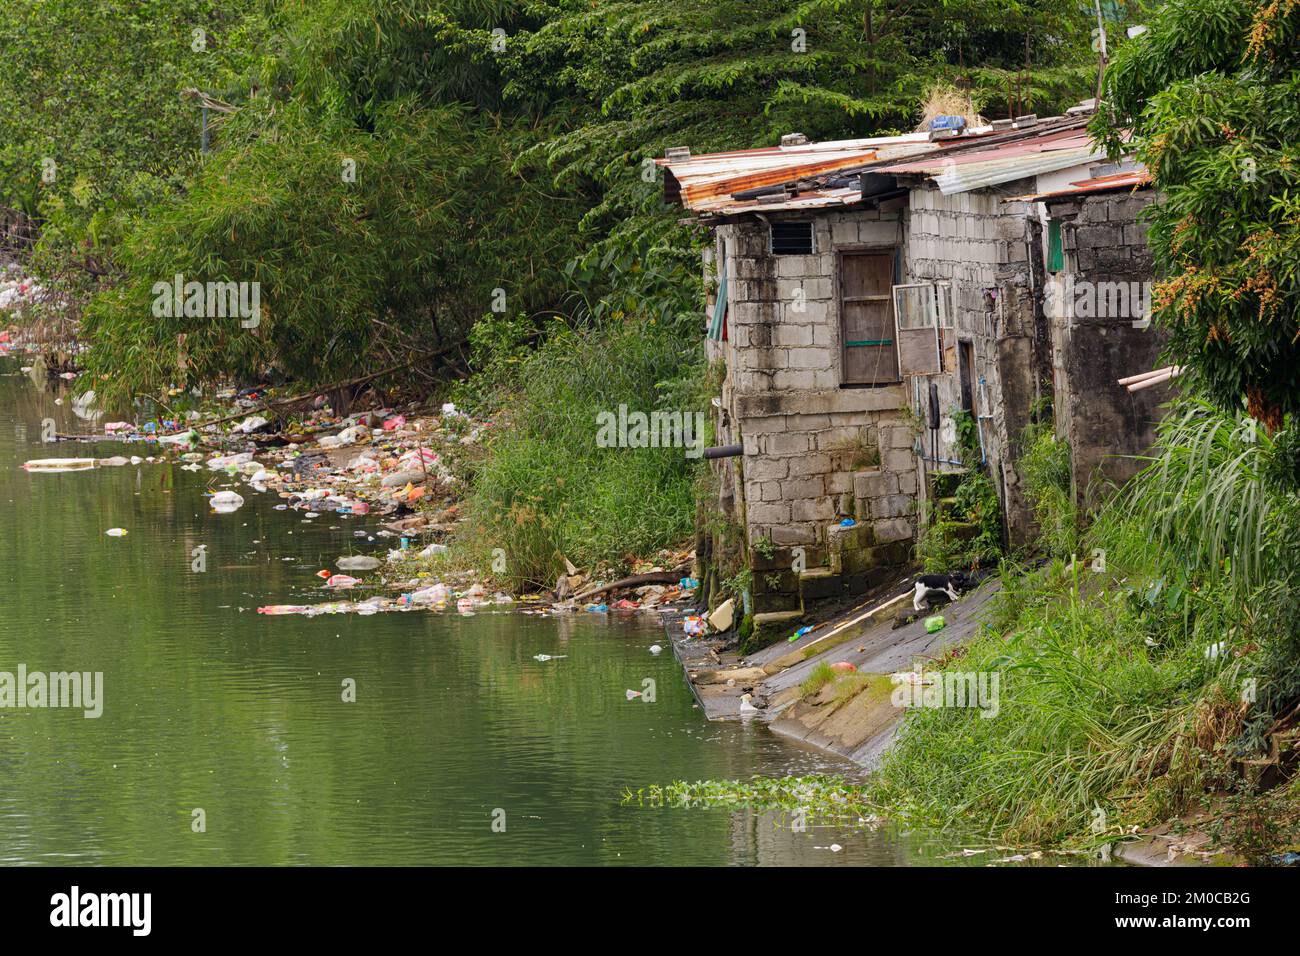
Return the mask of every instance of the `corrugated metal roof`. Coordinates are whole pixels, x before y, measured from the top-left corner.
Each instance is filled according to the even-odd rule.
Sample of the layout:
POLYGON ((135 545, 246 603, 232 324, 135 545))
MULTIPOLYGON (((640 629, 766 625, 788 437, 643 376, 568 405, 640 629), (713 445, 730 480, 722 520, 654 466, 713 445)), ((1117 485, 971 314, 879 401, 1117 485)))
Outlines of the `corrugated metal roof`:
MULTIPOLYGON (((675 185, 685 207, 699 213, 753 211, 757 208, 809 208, 819 205, 835 205, 845 202, 844 189, 814 190, 802 194, 791 203, 732 198, 738 193, 823 177, 878 161, 909 156, 938 148, 939 144, 930 142, 928 133, 893 136, 709 154, 682 160, 657 160, 675 185)), ((855 195, 851 202, 861 197, 854 188, 855 195)))
POLYGON ((1068 188, 1007 198, 1005 201, 1046 201, 1056 199, 1063 199, 1091 193, 1140 188, 1149 185, 1151 181, 1150 173, 1144 168, 1137 170, 1072 182, 1068 188))
POLYGON ((932 179, 944 195, 959 193, 1064 169, 1104 157, 1084 128, 1047 131, 990 147, 937 155, 877 168, 873 171, 884 174, 926 176, 932 179))
POLYGON ((985 126, 958 137, 932 141, 928 133, 817 143, 709 154, 678 160, 661 158, 655 162, 665 169, 665 194, 701 216, 831 207, 855 203, 863 199, 857 183, 833 182, 837 172, 847 177, 867 170, 882 174, 931 176, 946 195, 1076 166, 1100 155, 1082 127, 1087 117, 1072 117, 1060 122, 1002 132, 985 126), (754 191, 791 187, 802 183, 802 189, 788 189, 789 195, 753 195, 754 191))

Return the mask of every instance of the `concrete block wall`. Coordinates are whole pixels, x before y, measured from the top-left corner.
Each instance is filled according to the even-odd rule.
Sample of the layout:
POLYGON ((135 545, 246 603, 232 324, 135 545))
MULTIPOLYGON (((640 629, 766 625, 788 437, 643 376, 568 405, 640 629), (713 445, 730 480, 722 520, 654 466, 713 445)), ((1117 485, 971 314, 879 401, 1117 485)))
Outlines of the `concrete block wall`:
POLYGON ((897 213, 882 214, 874 210, 858 210, 849 212, 809 215, 787 214, 785 218, 811 220, 815 229, 813 255, 769 255, 769 227, 758 219, 719 226, 717 232, 728 275, 729 368, 735 389, 741 393, 839 388, 841 381, 837 254, 845 249, 888 248, 903 243, 902 223, 897 213))
MULTIPOLYGON (((1034 296, 1031 276, 1027 202, 1003 202, 1002 196, 1034 191, 1033 179, 946 196, 930 183, 917 183, 911 191, 905 263, 908 281, 950 283, 953 329, 945 337, 944 373, 913 379, 909 401, 923 419, 928 408, 929 383, 938 386, 942 426, 932 455, 930 434, 923 435, 924 455, 951 460, 961 458, 950 410, 961 406, 955 340, 970 340, 974 346, 976 409, 989 417, 979 421, 984 448, 1006 516, 1008 533, 1014 544, 1026 540, 1032 526, 1015 465, 1019 437, 1037 393, 1033 374, 1034 296)), ((918 461, 918 469, 950 470, 951 464, 918 461)), ((928 484, 922 474, 917 484, 923 497, 928 484)))
POLYGON ((722 400, 731 423, 730 440, 743 445, 736 505, 751 545, 751 565, 755 570, 755 611, 787 611, 800 606, 811 591, 810 581, 791 569, 797 551, 806 569, 830 568, 835 578, 817 577, 817 596, 865 581, 873 564, 906 562, 915 536, 915 466, 911 434, 905 420, 906 395, 902 386, 841 388, 841 351, 837 269, 839 252, 896 248, 905 240, 901 214, 859 209, 840 213, 790 214, 784 218, 812 220, 815 252, 808 256, 769 255, 769 225, 757 220, 744 220, 716 227, 717 255, 724 257, 728 279, 728 341, 715 353, 727 363, 722 400), (848 537, 835 533, 844 518, 853 518, 860 531, 848 537), (774 560, 754 551, 759 545, 765 553, 776 549, 774 560), (848 571, 839 566, 848 554, 848 571))
MULTIPOLYGON (((1081 502, 1093 501, 1109 484, 1125 482, 1142 467, 1138 457, 1153 445, 1161 405, 1169 399, 1173 385, 1164 385, 1129 394, 1117 379, 1159 367, 1165 335, 1134 313, 1132 294, 1143 283, 1152 281, 1154 269, 1141 212, 1157 196, 1152 190, 1086 196, 1047 204, 1048 216, 1063 222, 1064 270, 1053 278, 1062 307, 1049 310, 1057 432, 1071 444, 1074 492, 1081 502), (1124 287, 1131 297, 1123 303, 1118 297, 1124 287), (1093 300, 1085 304, 1079 297, 1091 295, 1093 300)), ((1149 285, 1140 293, 1149 305, 1149 285)))

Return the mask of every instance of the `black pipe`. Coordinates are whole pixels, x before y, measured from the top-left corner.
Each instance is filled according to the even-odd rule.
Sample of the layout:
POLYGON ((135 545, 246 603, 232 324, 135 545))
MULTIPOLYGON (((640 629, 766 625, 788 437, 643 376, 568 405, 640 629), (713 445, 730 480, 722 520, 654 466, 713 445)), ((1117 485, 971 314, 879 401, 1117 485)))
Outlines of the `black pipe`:
POLYGON ((741 456, 743 453, 743 444, 733 444, 729 445, 719 446, 704 449, 703 457, 709 460, 741 456))

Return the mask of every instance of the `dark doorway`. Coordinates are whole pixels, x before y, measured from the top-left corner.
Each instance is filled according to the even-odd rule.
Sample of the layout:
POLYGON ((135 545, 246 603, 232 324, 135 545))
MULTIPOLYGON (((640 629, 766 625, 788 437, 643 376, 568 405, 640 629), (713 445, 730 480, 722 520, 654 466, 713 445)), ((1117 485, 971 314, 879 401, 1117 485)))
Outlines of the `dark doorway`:
POLYGON ((958 350, 960 381, 960 396, 962 409, 976 415, 975 400, 975 368, 973 342, 962 340, 958 344, 958 350))

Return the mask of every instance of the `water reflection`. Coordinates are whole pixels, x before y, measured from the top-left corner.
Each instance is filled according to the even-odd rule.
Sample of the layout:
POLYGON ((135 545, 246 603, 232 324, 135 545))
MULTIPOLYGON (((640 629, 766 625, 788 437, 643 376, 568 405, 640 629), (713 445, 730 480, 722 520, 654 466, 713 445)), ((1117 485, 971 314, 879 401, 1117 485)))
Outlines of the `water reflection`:
POLYGON ((671 655, 648 653, 664 634, 639 617, 408 613, 270 618, 254 613, 261 604, 327 601, 315 572, 358 548, 354 530, 379 527, 371 517, 324 515, 313 522, 273 509, 277 497, 238 486, 247 503, 235 513, 214 514, 201 493, 234 482, 150 463, 67 474, 26 474, 21 461, 55 455, 148 454, 138 446, 41 445, 41 421, 53 417, 60 433, 80 427, 62 389, 37 389, 11 358, 0 367, 0 513, 4 603, 0 621, 0 667, 104 672, 105 712, 97 721, 61 710, 0 710, 0 861, 9 863, 202 864, 899 864, 938 856, 926 843, 894 833, 817 828, 794 834, 777 814, 627 806, 622 791, 670 781, 854 771, 854 767, 777 739, 760 724, 710 724, 701 717, 671 655), (655 704, 625 699, 647 677, 658 682, 655 704), (495 811, 505 811, 505 833, 491 829, 495 811), (194 833, 195 810, 202 810, 207 832, 194 833), (354 681, 356 701, 342 700, 346 681, 354 681), (113 526, 128 529, 125 538, 104 535, 113 526), (200 572, 193 557, 200 547, 206 559, 200 572), (539 663, 537 653, 567 656, 539 663))

